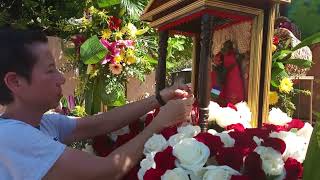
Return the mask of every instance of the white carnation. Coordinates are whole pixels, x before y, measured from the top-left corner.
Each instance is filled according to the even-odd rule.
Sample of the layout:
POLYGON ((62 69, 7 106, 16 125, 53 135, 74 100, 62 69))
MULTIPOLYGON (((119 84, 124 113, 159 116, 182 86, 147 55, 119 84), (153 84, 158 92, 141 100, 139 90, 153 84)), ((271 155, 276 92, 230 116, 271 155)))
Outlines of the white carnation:
POLYGON ((291 118, 285 113, 280 110, 282 109, 276 108, 272 108, 270 112, 269 113, 268 121, 270 124, 279 125, 284 125, 292 121, 292 118, 291 118))
POLYGON ((168 146, 168 144, 166 140, 163 136, 158 134, 154 134, 151 138, 150 137, 146 143, 145 142, 144 149, 144 154, 147 154, 153 152, 160 152, 167 148, 168 146))
POLYGON ((173 147, 173 155, 177 158, 176 162, 176 166, 178 167, 182 167, 188 170, 195 172, 199 171, 205 164, 207 161, 210 154, 210 151, 208 147, 204 144, 200 142, 193 138, 188 138, 184 139, 173 147))
POLYGON ((216 135, 217 133, 217 131, 213 129, 209 129, 207 132, 212 135, 216 135))
POLYGON ((176 168, 172 170, 167 170, 164 175, 161 176, 161 180, 189 180, 188 173, 187 175, 186 171, 181 168, 176 168))
POLYGON ((221 137, 220 138, 223 143, 224 143, 224 147, 234 147, 235 141, 228 133, 218 133, 214 135, 221 137))
POLYGON ((282 155, 277 151, 270 147, 268 147, 258 146, 254 151, 259 154, 262 161, 262 168, 266 174, 267 175, 275 176, 280 175, 283 171, 284 167, 284 163, 282 159, 282 155))
POLYGON ((228 166, 208 166, 204 168, 207 169, 203 177, 203 180, 229 180, 234 175, 239 175, 241 174, 237 171, 233 169, 228 166))
POLYGON ((197 135, 201 132, 201 130, 199 126, 194 126, 190 124, 189 124, 185 126, 178 127, 177 132, 178 130, 178 133, 186 135, 184 136, 190 138, 191 138, 197 135))
POLYGON ((143 159, 140 163, 140 168, 138 172, 138 178, 139 180, 143 180, 143 176, 145 175, 146 171, 147 171, 152 168, 154 169, 156 168, 156 164, 154 160, 155 153, 151 153, 147 154, 145 159, 143 159))

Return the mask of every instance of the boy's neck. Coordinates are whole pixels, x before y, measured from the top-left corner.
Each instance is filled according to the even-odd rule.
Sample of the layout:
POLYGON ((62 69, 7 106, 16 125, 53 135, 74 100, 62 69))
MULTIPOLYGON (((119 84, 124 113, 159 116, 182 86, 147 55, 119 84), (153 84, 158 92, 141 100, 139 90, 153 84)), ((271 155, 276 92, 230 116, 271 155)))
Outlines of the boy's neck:
POLYGON ((24 122, 31 125, 35 127, 39 125, 44 112, 40 111, 36 111, 29 107, 25 107, 21 108, 17 106, 11 105, 7 105, 5 111, 0 117, 8 119, 12 119, 24 122))

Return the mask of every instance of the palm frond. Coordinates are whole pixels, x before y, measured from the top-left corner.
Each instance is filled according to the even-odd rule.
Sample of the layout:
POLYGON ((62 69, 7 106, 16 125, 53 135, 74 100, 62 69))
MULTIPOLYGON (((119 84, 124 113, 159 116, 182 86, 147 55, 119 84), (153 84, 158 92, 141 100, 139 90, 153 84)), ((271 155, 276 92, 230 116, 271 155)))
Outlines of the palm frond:
POLYGON ((138 19, 147 3, 148 3, 148 0, 121 0, 121 4, 126 10, 128 14, 128 15, 134 19, 138 19))

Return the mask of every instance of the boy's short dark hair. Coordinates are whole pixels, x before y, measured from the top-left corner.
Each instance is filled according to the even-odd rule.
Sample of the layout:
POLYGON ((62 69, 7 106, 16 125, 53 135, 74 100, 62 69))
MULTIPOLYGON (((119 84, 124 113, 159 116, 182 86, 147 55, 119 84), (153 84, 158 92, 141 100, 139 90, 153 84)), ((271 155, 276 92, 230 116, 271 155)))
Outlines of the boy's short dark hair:
POLYGON ((30 82, 31 80, 31 75, 33 67, 37 60, 35 56, 32 53, 29 45, 36 42, 40 42, 47 43, 48 40, 45 34, 40 31, 32 30, 18 30, 10 28, 2 28, 0 31, 0 104, 5 105, 9 104, 13 101, 13 97, 10 90, 9 90, 4 81, 5 75, 9 72, 15 72, 19 75, 25 78, 30 82))

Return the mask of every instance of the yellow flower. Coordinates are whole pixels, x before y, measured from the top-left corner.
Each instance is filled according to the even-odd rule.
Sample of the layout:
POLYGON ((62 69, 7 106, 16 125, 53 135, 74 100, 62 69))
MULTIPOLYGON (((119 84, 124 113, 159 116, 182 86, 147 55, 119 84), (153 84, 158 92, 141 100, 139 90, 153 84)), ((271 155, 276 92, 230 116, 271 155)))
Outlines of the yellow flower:
POLYGON ((115 56, 114 58, 115 62, 120 63, 123 59, 120 54, 119 56, 115 56))
POLYGON ((122 70, 122 65, 120 64, 109 64, 109 69, 113 74, 117 75, 121 74, 122 70))
POLYGON ((292 81, 288 78, 285 78, 281 80, 279 88, 280 92, 288 93, 292 91, 293 89, 293 85, 292 81))
POLYGON ((272 52, 275 52, 277 50, 277 46, 273 44, 272 45, 272 52))
POLYGON ((132 23, 128 23, 127 27, 128 29, 128 31, 127 32, 130 37, 135 38, 136 37, 137 29, 132 23))
POLYGON ((110 29, 107 29, 101 32, 102 34, 102 38, 105 39, 109 39, 111 37, 112 33, 110 29))
POLYGON ((269 103, 270 105, 274 105, 278 103, 279 99, 278 93, 275 91, 270 91, 269 94, 269 103))
POLYGON ((128 56, 126 59, 127 64, 130 64, 128 65, 133 64, 136 62, 136 58, 133 56, 128 56))
POLYGON ((120 31, 119 31, 115 33, 115 38, 118 39, 122 39, 123 33, 120 31))

